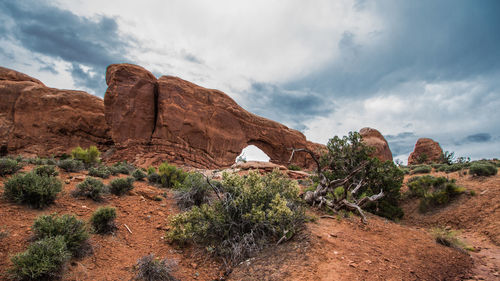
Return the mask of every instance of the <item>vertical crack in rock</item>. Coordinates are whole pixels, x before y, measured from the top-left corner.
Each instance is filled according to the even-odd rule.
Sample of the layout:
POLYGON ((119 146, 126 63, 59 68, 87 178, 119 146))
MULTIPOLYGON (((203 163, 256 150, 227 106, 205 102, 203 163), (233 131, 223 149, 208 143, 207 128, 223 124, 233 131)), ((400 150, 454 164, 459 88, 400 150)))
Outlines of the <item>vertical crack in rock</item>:
POLYGON ((158 89, 158 85, 157 81, 154 85, 154 118, 153 129, 151 133, 150 140, 150 145, 151 143, 153 138, 154 132, 155 134, 158 118, 158 94, 159 96, 158 89))

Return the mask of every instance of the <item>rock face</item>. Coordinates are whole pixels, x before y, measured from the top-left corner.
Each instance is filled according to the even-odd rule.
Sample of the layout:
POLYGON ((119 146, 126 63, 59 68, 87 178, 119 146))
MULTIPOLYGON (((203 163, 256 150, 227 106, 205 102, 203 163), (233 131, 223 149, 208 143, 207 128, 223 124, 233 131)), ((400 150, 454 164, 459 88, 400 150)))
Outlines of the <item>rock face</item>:
POLYGON ((43 156, 66 153, 72 148, 79 145, 86 147, 92 145, 97 145, 101 147, 111 142, 109 131, 104 119, 104 106, 102 100, 97 97, 81 91, 60 90, 47 87, 38 80, 21 73, 5 68, 0 68, 0 154, 13 153, 35 154, 43 156))
POLYGON ((383 136, 378 130, 371 128, 365 127, 367 128, 363 128, 358 132, 361 134, 363 141, 366 145, 374 148, 373 156, 377 158, 382 161, 393 161, 392 153, 386 140, 383 136))
POLYGON ((156 82, 155 76, 143 68, 138 66, 127 64, 109 65, 106 75, 106 80, 108 87, 105 95, 104 102, 106 113, 106 121, 111 130, 111 135, 115 143, 122 145, 132 145, 136 143, 142 144, 149 143, 155 126, 156 110, 155 104, 156 82))
POLYGON ((429 138, 419 138, 416 143, 414 150, 409 156, 408 161, 408 165, 434 163, 441 162, 441 159, 443 152, 438 142, 436 142, 429 138))
MULTIPOLYGON (((277 164, 287 164, 291 153, 289 148, 308 148, 314 151, 324 146, 307 141, 304 135, 281 124, 252 114, 242 108, 227 95, 221 91, 204 88, 176 77, 163 76, 156 80, 156 86, 151 85, 152 78, 146 70, 132 65, 123 64, 108 66, 106 77, 109 87, 105 95, 106 119, 111 127, 113 141, 119 145, 118 149, 134 161, 144 161, 144 164, 167 160, 171 162, 206 168, 228 167, 234 164, 235 159, 247 145, 254 145, 260 148, 270 157, 270 161, 277 164), (111 102, 118 100, 139 99, 147 96, 150 101, 141 101, 140 112, 135 112, 140 109, 123 102, 111 102), (133 122, 135 127, 141 129, 141 131, 115 128, 116 124, 133 122), (123 140, 136 138, 142 141, 144 145, 129 147, 123 140), (145 143, 150 137, 150 143, 145 143), (150 113, 154 113, 155 120, 150 113)), ((312 164, 310 157, 304 153, 297 153, 292 162, 303 167, 312 164)))
MULTIPOLYGON (((304 135, 279 123, 254 115, 243 109, 227 95, 220 91, 204 88, 176 77, 164 76, 158 79, 144 68, 129 64, 118 64, 108 66, 106 77, 107 89, 104 100, 84 92, 48 88, 41 82, 24 74, 5 68, 0 68, 0 154, 29 154, 46 155, 66 153, 78 145, 85 147, 96 145, 103 151, 107 151, 103 156, 108 161, 127 160, 143 166, 167 161, 199 168, 213 168, 230 167, 244 148, 249 145, 255 145, 265 152, 274 164, 287 165, 291 154, 290 148, 307 148, 313 151, 324 150, 325 146, 307 141, 304 135)), ((301 152, 295 154, 292 164, 310 168, 314 163, 308 154, 301 152)))

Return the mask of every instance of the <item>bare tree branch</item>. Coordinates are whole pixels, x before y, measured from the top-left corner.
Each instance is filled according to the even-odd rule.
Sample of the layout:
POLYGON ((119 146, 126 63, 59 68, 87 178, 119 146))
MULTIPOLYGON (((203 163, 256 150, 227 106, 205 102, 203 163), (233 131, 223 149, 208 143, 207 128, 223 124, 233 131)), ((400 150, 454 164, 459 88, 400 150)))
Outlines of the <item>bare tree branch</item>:
POLYGON ((292 152, 292 153, 288 162, 291 163, 292 160, 295 153, 296 152, 307 152, 312 158, 315 162, 317 166, 318 172, 318 174, 321 174, 321 168, 320 163, 315 154, 310 150, 306 148, 298 148, 300 149, 295 148, 291 148, 292 152))

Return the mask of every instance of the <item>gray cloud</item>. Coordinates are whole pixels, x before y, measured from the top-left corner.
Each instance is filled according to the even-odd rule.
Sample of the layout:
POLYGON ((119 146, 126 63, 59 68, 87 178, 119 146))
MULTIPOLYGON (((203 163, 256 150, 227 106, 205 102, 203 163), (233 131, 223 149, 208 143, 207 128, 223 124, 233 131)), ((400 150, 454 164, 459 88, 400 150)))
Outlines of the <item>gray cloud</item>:
POLYGON ((389 144, 389 147, 391 151, 393 156, 403 155, 404 154, 408 154, 413 151, 413 147, 415 144, 418 138, 415 134, 414 132, 403 132, 396 135, 388 135, 384 136, 389 144))
POLYGON ((321 95, 308 91, 295 91, 285 89, 273 84, 265 83, 253 83, 246 94, 252 99, 247 102, 247 109, 257 114, 277 121, 286 123, 293 124, 295 128, 300 130, 305 128, 302 122, 309 118, 320 116, 325 116, 332 112, 332 104, 325 100, 321 95))
POLYGON ((464 142, 480 143, 492 141, 492 136, 488 133, 477 133, 479 134, 475 134, 467 136, 464 140, 464 142))
MULTIPOLYGON (((103 96, 105 87, 104 74, 106 66, 112 63, 122 62, 126 61, 125 55, 133 43, 133 39, 122 36, 119 32, 117 23, 115 19, 107 16, 98 16, 92 19, 78 16, 66 10, 62 10, 43 1, 5 1, 0 3, 0 10, 3 18, 10 18, 13 23, 13 27, 7 31, 3 31, 5 37, 9 36, 19 42, 25 48, 31 51, 69 62, 72 66, 71 72, 77 86, 82 86, 93 90, 99 95, 103 96), (95 78, 82 71, 82 67, 89 67, 100 79, 95 78)), ((54 69, 49 66, 41 68, 50 71, 54 69)))
POLYGON ((289 82, 290 88, 305 88, 332 96, 369 96, 381 89, 387 89, 404 82, 415 80, 435 81, 460 80, 479 75, 498 72, 500 63, 500 38, 497 34, 500 23, 500 1, 484 1, 479 4, 469 1, 389 1, 371 3, 361 2, 363 8, 372 10, 385 20, 387 28, 373 34, 373 41, 381 41, 381 44, 365 45, 357 44, 357 37, 347 30, 339 43, 341 58, 332 62, 323 69, 298 80, 289 82))

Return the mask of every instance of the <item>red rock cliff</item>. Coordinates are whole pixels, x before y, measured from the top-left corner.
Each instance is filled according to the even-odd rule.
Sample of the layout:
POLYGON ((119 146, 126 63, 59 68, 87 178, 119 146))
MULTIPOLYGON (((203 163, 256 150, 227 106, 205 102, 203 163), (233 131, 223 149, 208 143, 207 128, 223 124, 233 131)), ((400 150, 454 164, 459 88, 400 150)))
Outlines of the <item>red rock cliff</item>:
POLYGON ((81 91, 61 90, 47 87, 38 80, 21 73, 8 69, 0 67, 0 150, 1 154, 12 153, 24 153, 42 155, 60 154, 69 152, 71 148, 79 145, 86 147, 92 145, 97 145, 103 148, 111 142, 108 127, 104 120, 104 105, 100 98, 81 91))
MULTIPOLYGON (((324 146, 309 142, 302 133, 270 120, 252 114, 242 108, 227 95, 221 91, 204 88, 176 77, 163 76, 154 82, 152 75, 145 69, 130 64, 110 65, 106 73, 108 88, 105 98, 106 112, 106 120, 111 127, 113 140, 120 145, 119 149, 134 160, 154 163, 164 160, 193 166, 210 168, 225 167, 234 164, 235 159, 247 145, 254 145, 260 148, 270 157, 270 161, 279 164, 287 164, 291 153, 290 148, 307 148, 315 150, 324 146), (126 143, 133 140, 144 145, 131 147, 126 143), (138 159, 138 154, 142 155, 142 160, 138 159)), ((297 153, 292 163, 302 166, 309 166, 311 160, 305 153, 297 153)))

